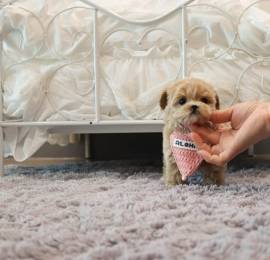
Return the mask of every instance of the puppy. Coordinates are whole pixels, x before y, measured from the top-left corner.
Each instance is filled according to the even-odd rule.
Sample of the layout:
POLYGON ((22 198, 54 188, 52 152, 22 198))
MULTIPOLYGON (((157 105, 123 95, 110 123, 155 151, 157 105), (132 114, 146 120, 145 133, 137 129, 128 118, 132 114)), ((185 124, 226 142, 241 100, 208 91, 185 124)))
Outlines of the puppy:
MULTIPOLYGON (((166 185, 170 186, 185 183, 182 179, 171 150, 170 141, 170 136, 174 130, 178 129, 184 133, 189 133, 188 126, 192 124, 197 123, 201 125, 205 125, 209 124, 209 119, 211 112, 219 108, 219 99, 212 86, 201 80, 197 79, 184 79, 166 88, 162 94, 160 100, 160 106, 164 113, 163 145, 163 152, 164 162, 163 177, 166 185)), ((204 176, 203 184, 215 184, 220 185, 224 184, 224 178, 225 166, 223 167, 215 166, 203 161, 198 170, 202 172, 204 176)))

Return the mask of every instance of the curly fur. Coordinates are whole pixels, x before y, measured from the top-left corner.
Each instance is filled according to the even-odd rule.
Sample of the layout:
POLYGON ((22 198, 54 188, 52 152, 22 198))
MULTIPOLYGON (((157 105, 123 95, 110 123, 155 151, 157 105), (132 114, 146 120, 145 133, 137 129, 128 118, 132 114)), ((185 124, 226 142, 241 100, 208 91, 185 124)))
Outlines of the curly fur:
MULTIPOLYGON (((209 119, 211 112, 219 108, 219 99, 212 86, 200 79, 183 79, 185 80, 178 81, 165 89, 160 98, 160 106, 164 111, 163 147, 164 167, 164 172, 163 177, 166 184, 170 186, 183 183, 181 178, 181 174, 178 169, 172 154, 170 143, 170 136, 174 130, 179 129, 183 132, 187 132, 188 126, 192 124, 197 123, 202 125, 209 124, 209 119)), ((220 167, 209 164, 204 161, 200 167, 200 169, 204 174, 204 184, 215 184, 219 185, 224 184, 224 173, 225 167, 220 167)))

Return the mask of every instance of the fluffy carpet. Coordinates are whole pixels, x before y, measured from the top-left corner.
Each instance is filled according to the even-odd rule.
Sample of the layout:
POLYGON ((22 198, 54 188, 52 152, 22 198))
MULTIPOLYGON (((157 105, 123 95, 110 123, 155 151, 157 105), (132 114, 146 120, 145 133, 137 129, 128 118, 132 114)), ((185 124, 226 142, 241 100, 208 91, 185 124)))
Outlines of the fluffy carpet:
POLYGON ((116 259, 253 259, 270 259, 270 168, 257 168, 242 170, 231 170, 227 177, 227 185, 222 187, 187 185, 167 189, 160 180, 161 168, 158 164, 150 166, 146 163, 118 162, 94 162, 96 163, 31 168, 8 166, 8 175, 0 179, 0 259, 6 259, 116 259))

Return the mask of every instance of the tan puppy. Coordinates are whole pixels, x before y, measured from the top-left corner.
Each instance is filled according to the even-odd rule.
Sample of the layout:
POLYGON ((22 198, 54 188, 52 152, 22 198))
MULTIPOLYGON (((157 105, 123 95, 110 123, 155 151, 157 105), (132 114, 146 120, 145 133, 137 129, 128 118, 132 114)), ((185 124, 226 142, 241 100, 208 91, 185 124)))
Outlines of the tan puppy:
MULTIPOLYGON (((170 186, 183 183, 181 178, 181 174, 178 169, 171 151, 170 138, 171 133, 177 128, 184 133, 188 133, 188 126, 194 123, 203 124, 209 124, 209 119, 211 112, 219 108, 219 99, 212 86, 201 80, 197 79, 186 79, 177 82, 169 87, 161 94, 160 105, 164 112, 163 146, 164 166, 164 173, 163 177, 166 184, 170 186)), ((224 184, 224 172, 226 167, 220 167, 208 164, 204 160, 199 169, 204 173, 204 184, 215 184, 219 185, 224 184)))

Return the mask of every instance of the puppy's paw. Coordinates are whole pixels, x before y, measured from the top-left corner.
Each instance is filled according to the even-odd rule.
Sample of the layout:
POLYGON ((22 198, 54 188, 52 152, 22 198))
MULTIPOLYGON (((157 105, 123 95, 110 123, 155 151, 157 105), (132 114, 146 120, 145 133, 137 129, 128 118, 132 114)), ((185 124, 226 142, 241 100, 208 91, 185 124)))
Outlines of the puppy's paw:
POLYGON ((178 184, 175 179, 176 178, 164 178, 164 182, 166 187, 173 187, 177 185, 178 184))
POLYGON ((225 183, 224 178, 224 174, 220 173, 210 173, 212 174, 207 174, 205 175, 203 184, 206 185, 218 185, 216 186, 224 185, 225 183))
POLYGON ((177 185, 184 184, 184 183, 181 178, 181 175, 179 174, 175 175, 174 174, 173 178, 164 178, 164 180, 166 187, 173 187, 177 185))

